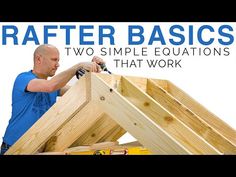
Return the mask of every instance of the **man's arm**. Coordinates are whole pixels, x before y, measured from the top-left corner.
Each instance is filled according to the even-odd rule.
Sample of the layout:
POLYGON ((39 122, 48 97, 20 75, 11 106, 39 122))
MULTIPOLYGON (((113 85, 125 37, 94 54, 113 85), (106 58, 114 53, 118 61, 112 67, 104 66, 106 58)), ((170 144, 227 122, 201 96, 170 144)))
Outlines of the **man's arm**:
POLYGON ((75 74, 78 69, 84 69, 93 72, 100 72, 100 69, 99 64, 98 66, 96 62, 84 62, 77 64, 53 77, 49 80, 41 79, 34 79, 29 82, 26 89, 31 92, 52 92, 60 89, 64 87, 68 82, 75 74))
POLYGON ((72 86, 66 85, 64 87, 60 89, 60 96, 63 96, 71 87, 72 86))

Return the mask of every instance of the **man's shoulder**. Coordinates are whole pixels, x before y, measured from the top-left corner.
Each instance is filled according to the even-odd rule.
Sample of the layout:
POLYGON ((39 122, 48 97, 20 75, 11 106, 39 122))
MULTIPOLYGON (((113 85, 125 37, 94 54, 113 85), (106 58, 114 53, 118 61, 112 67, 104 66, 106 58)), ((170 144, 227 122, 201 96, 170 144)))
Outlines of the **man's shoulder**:
POLYGON ((17 75, 17 78, 21 77, 25 77, 30 76, 31 77, 35 77, 35 75, 30 71, 32 70, 28 71, 22 72, 17 75))
POLYGON ((28 81, 33 79, 37 77, 30 71, 26 71, 26 72, 19 73, 16 78, 15 81, 15 82, 19 83, 17 82, 21 83, 23 81, 27 81, 28 83, 28 81))

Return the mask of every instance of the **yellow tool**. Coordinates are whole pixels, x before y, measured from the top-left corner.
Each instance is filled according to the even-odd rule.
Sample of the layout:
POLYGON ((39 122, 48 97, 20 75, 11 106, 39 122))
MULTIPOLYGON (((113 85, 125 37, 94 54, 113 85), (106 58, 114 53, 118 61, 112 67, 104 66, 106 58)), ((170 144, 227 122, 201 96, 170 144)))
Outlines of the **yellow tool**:
POLYGON ((69 155, 151 155, 151 153, 147 148, 141 147, 112 147, 110 148, 101 149, 97 150, 93 150, 77 151, 66 153, 69 155))

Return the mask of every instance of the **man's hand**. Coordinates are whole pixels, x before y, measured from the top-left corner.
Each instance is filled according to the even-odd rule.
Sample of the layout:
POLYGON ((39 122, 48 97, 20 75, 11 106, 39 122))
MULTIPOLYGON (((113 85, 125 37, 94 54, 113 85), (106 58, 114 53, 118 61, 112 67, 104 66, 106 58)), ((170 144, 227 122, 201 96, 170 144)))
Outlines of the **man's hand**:
POLYGON ((105 64, 105 61, 101 58, 97 56, 94 56, 92 60, 92 62, 94 62, 98 64, 105 64))
POLYGON ((93 72, 97 72, 97 73, 102 71, 102 69, 100 65, 102 64, 106 64, 105 63, 100 57, 94 56, 91 62, 82 62, 79 64, 79 68, 77 68, 77 70, 75 74, 76 74, 77 79, 78 79, 85 74, 85 70, 88 71, 93 72))
POLYGON ((99 65, 95 62, 82 62, 80 63, 81 69, 87 70, 85 71, 96 72, 101 72, 101 69, 99 65))

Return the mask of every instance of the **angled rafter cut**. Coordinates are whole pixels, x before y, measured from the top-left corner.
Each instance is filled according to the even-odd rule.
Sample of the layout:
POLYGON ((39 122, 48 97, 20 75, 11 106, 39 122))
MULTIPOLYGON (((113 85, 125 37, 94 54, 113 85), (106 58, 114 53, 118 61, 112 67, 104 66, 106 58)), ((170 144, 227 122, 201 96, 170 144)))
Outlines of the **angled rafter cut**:
MULTIPOLYGON (((39 153, 56 154, 74 150, 80 149, 84 146, 92 146, 97 143, 116 142, 123 135, 128 132, 153 154, 236 154, 236 133, 234 129, 229 126, 213 114, 172 83, 164 80, 104 74, 87 73, 85 76, 78 80, 74 86, 62 97, 5 153, 8 154, 35 154, 39 153)), ((71 154, 77 154, 72 152, 71 154)))

